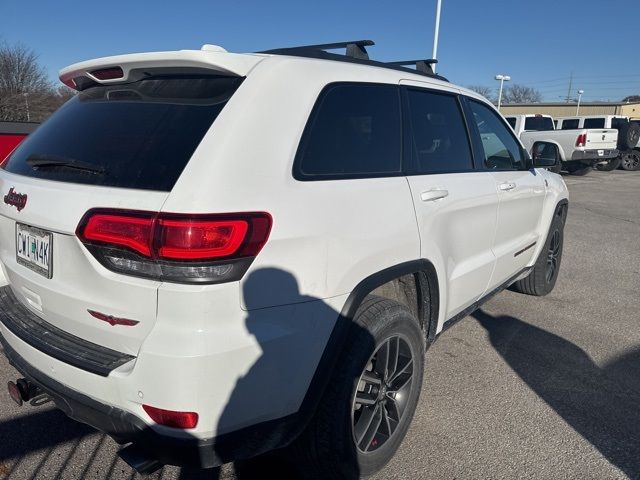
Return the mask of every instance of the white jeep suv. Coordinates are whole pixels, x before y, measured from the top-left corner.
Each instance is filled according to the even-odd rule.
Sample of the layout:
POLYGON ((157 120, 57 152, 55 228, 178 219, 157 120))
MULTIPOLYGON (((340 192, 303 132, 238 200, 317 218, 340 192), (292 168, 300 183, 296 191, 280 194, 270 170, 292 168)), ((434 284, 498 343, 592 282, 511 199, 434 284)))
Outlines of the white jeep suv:
POLYGON ((409 427, 422 387, 425 350, 446 326, 466 316, 490 296, 509 286, 527 294, 544 295, 553 289, 559 271, 568 194, 562 179, 545 169, 559 161, 554 145, 538 142, 529 156, 497 110, 482 97, 432 73, 428 61, 384 63, 368 60, 365 48, 370 41, 282 49, 254 54, 232 54, 209 44, 201 50, 123 55, 78 63, 61 71, 61 80, 78 93, 1 163, 0 176, 0 285, 0 332, 4 353, 22 376, 8 387, 15 402, 52 399, 68 416, 108 433, 125 446, 120 454, 139 471, 150 471, 162 462, 210 467, 283 447, 292 448, 308 473, 327 478, 367 476, 382 468, 395 452, 409 427), (326 52, 344 46, 348 55, 326 52))

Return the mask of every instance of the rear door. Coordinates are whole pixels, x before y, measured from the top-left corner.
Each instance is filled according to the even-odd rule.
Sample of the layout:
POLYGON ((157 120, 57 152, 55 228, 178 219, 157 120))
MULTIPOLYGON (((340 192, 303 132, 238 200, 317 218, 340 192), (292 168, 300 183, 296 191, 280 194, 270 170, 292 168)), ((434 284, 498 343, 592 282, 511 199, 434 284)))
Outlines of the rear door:
POLYGON ((490 173, 474 170, 472 151, 458 95, 454 92, 445 92, 407 86, 404 91, 407 118, 405 124, 409 126, 407 146, 407 172, 421 235, 421 251, 423 257, 434 261, 440 269, 446 288, 441 289, 446 308, 446 319, 450 318, 477 300, 486 289, 495 263, 492 246, 496 225, 497 204, 498 200, 494 181, 490 173))
POLYGON ((468 98, 468 117, 474 132, 473 136, 483 167, 492 177, 499 199, 496 231, 493 249, 496 259, 496 265, 491 281, 491 288, 501 285, 523 269, 531 260, 536 245, 541 240, 537 232, 546 192, 544 180, 541 174, 534 169, 527 169, 525 154, 516 138, 497 112, 483 103, 468 98))
POLYGON ((110 86, 95 85, 79 93, 25 140, 2 165, 0 172, 0 191, 4 201, 0 203, 0 260, 15 296, 34 313, 58 328, 89 341, 128 354, 135 354, 155 322, 158 282, 136 277, 136 251, 131 251, 128 258, 110 257, 106 259, 129 269, 128 275, 115 273, 102 265, 78 239, 75 233, 86 213, 94 208, 159 211, 197 146, 241 81, 237 78, 201 75, 186 76, 149 76, 136 82, 110 86), (136 326, 111 326, 109 316, 137 321, 136 326), (93 317, 89 310, 105 315, 107 321, 93 317))

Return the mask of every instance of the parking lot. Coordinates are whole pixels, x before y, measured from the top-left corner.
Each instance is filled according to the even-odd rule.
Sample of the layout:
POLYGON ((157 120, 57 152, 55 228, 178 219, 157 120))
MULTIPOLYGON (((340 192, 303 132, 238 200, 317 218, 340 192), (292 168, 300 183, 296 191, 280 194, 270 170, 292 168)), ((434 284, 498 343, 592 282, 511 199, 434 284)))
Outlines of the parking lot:
MULTIPOLYGON (((565 176, 571 195, 561 272, 555 291, 545 298, 534 298, 507 291, 498 295, 478 311, 451 328, 440 337, 427 354, 427 368, 421 401, 408 437, 390 465, 375 478, 384 479, 566 478, 593 479, 640 478, 640 172, 593 172, 584 177, 565 176)), ((0 479, 61 478, 121 479, 138 477, 116 456, 117 446, 111 439, 73 422, 49 406, 18 408, 3 392, 0 403, 0 479)), ((234 478, 236 469, 238 478, 284 478, 288 474, 278 464, 256 462, 205 472, 185 471, 167 466, 151 478, 234 478)), ((0 356, 0 385, 17 377, 16 372, 0 356)))

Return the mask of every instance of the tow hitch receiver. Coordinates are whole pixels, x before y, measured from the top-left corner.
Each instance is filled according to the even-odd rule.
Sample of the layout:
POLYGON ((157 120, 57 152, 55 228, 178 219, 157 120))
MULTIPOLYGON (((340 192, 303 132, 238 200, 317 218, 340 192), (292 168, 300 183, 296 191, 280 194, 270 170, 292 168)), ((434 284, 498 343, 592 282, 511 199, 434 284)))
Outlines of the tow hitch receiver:
POLYGON ((29 402, 34 406, 38 406, 48 402, 50 400, 49 396, 45 393, 36 385, 23 378, 17 380, 14 382, 8 382, 8 391, 12 399, 20 406, 22 406, 24 402, 29 402))

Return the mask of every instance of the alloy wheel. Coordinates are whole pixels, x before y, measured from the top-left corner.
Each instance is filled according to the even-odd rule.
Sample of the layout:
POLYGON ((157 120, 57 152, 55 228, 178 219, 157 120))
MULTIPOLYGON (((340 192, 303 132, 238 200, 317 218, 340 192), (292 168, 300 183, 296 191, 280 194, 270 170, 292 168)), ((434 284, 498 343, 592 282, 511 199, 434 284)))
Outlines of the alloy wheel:
POLYGON ((361 453, 368 453, 377 450, 393 436, 401 422, 406 412, 413 385, 414 363, 413 355, 408 342, 402 336, 396 335, 385 340, 375 351, 360 377, 353 399, 352 408, 352 429, 354 442, 361 453))
POLYGON ((561 243, 560 232, 559 230, 555 230, 552 235, 547 255, 546 281, 549 283, 553 278, 558 268, 559 259, 560 255, 560 247, 561 243))

